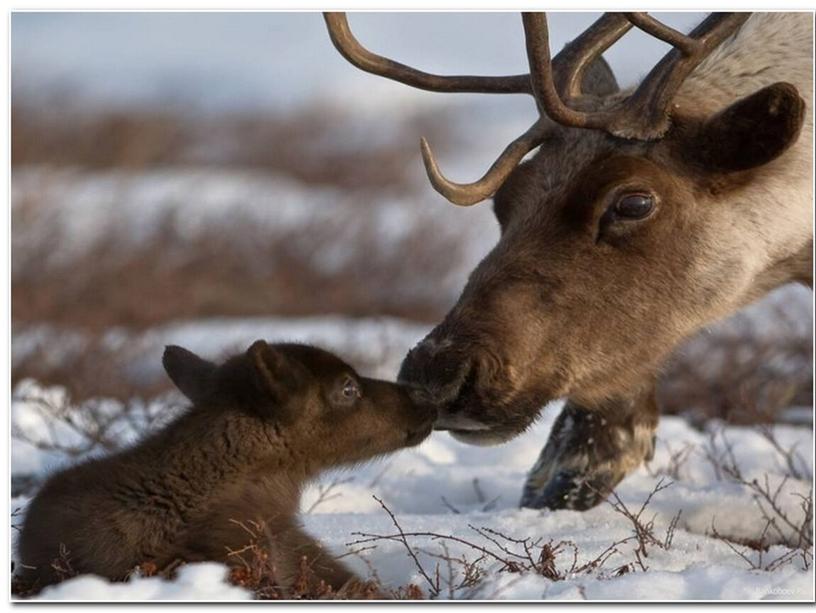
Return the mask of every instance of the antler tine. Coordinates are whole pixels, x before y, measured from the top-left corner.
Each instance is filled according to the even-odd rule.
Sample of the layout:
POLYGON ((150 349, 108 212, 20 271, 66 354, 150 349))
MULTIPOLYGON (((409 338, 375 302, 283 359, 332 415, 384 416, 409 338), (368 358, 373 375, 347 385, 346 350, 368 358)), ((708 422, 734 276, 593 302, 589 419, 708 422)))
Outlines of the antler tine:
POLYGON ((686 56, 692 55, 699 47, 700 42, 660 22, 644 12, 628 12, 623 14, 627 20, 640 29, 654 37, 659 39, 673 46, 681 51, 686 56))
POLYGON ((440 92, 503 93, 525 93, 534 95, 541 117, 528 131, 510 143, 482 178, 471 184, 454 183, 443 176, 427 141, 423 137, 421 144, 423 159, 428 176, 435 189, 453 203, 462 206, 470 206, 493 195, 523 157, 543 142, 547 117, 565 126, 603 130, 614 136, 630 139, 651 140, 661 137, 669 127, 669 108, 672 99, 689 74, 748 19, 751 13, 713 13, 687 36, 641 12, 606 13, 557 55, 553 63, 550 56, 547 20, 545 13, 522 13, 530 75, 505 76, 443 76, 423 72, 368 51, 352 36, 345 13, 327 12, 324 16, 332 42, 344 58, 361 70, 421 89, 440 92), (570 108, 569 101, 581 95, 581 85, 586 69, 607 49, 634 26, 674 46, 651 71, 632 95, 606 110, 588 112, 570 108))
POLYGON ((586 30, 562 49, 553 60, 556 87, 562 98, 567 100, 582 95, 581 84, 586 70, 599 56, 631 29, 633 24, 625 17, 618 13, 605 13, 586 30))
POLYGON ((560 124, 573 127, 606 129, 609 118, 608 113, 602 112, 589 113, 573 109, 566 105, 556 89, 553 72, 553 66, 550 59, 547 19, 545 13, 522 13, 522 16, 532 87, 540 113, 549 117, 560 124))
MULTIPOLYGON (((610 117, 607 113, 586 113, 569 108, 562 100, 555 86, 550 55, 546 16, 542 13, 523 13, 523 21, 528 57, 531 72, 528 78, 541 113, 562 124, 590 128, 605 128, 610 117)), ((541 144, 544 133, 544 123, 540 120, 519 137, 509 144, 482 178, 471 184, 461 184, 450 181, 441 172, 427 140, 421 139, 422 156, 429 179, 435 189, 452 203, 461 206, 470 206, 492 196, 526 154, 541 144)), ((627 31, 632 26, 625 18, 610 16, 597 21, 578 46, 562 58, 564 69, 575 75, 579 83, 585 69, 604 50, 627 31)))
POLYGON ((621 137, 649 140, 661 137, 669 127, 669 109, 672 99, 691 72, 710 55, 712 51, 736 31, 750 17, 750 13, 713 13, 686 37, 650 18, 644 19, 642 15, 634 17, 636 24, 661 39, 675 46, 652 70, 629 99, 610 127, 610 132, 621 137))
POLYGON ((541 144, 544 132, 542 124, 539 120, 523 134, 510 143, 481 179, 469 184, 463 184, 452 182, 442 175, 429 144, 425 138, 421 138, 421 149, 423 160, 430 182, 437 191, 452 203, 459 206, 472 206, 492 196, 498 189, 524 157, 528 153, 541 144))
POLYGON ((400 82, 407 85, 428 91, 454 93, 486 93, 499 94, 532 93, 529 75, 495 76, 444 76, 424 72, 370 52, 360 44, 351 32, 345 13, 337 12, 325 12, 324 16, 332 42, 343 57, 357 68, 370 73, 400 82))

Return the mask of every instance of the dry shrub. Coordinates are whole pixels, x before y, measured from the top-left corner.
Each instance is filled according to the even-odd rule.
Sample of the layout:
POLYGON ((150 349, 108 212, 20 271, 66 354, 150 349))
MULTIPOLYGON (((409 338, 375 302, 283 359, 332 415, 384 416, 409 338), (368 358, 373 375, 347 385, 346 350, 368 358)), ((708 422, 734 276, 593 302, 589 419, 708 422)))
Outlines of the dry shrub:
POLYGON ((362 218, 342 227, 339 222, 314 223, 274 241, 249 220, 233 219, 227 227, 209 228, 192 238, 180 236, 169 218, 151 239, 129 251, 120 249, 117 235, 100 240, 79 259, 44 267, 52 243, 46 237, 36 249, 42 254, 29 253, 24 262, 16 262, 12 283, 12 312, 15 326, 39 322, 94 331, 116 326, 138 329, 179 319, 225 316, 313 315, 343 313, 350 316, 387 315, 432 321, 443 315, 450 297, 434 289, 434 280, 444 279, 459 262, 460 245, 427 221, 384 250, 376 229, 362 218), (321 267, 313 254, 338 241, 338 235, 353 245, 342 262, 329 272, 321 267))
POLYGON ((633 530, 633 536, 637 544, 633 551, 635 561, 626 566, 627 570, 618 574, 624 574, 638 568, 644 572, 649 570, 644 561, 649 557, 650 550, 654 547, 664 550, 670 550, 682 511, 682 508, 674 515, 667 528, 665 535, 661 538, 655 534, 654 517, 650 520, 646 519, 644 513, 652 499, 655 495, 671 486, 673 482, 660 478, 637 511, 630 510, 614 490, 606 501, 616 513, 620 514, 631 523, 633 530))
POLYGON ((442 317, 451 299, 433 288, 458 266, 462 245, 454 228, 442 228, 429 217, 395 244, 385 246, 368 203, 406 194, 418 162, 416 149, 405 145, 419 133, 434 133, 435 140, 445 144, 445 121, 439 114, 409 118, 380 131, 363 131, 358 119, 340 117, 330 109, 311 107, 285 115, 185 115, 175 109, 115 111, 79 108, 68 103, 38 105, 18 97, 12 101, 12 158, 14 167, 29 165, 140 169, 187 164, 259 169, 312 186, 329 185, 354 196, 360 207, 343 218, 307 224, 287 236, 273 236, 251 219, 234 218, 191 236, 180 234, 170 212, 152 237, 133 248, 126 226, 110 228, 79 256, 63 262, 53 255, 70 242, 44 200, 35 194, 15 203, 12 212, 13 246, 12 313, 15 326, 43 322, 95 331, 116 325, 137 329, 177 319, 216 316, 304 315, 343 313, 350 316, 389 315, 431 321, 442 317), (315 255, 342 246, 346 258, 331 270, 317 264, 315 255))
POLYGON ((146 110, 137 112, 111 111, 97 113, 73 111, 64 104, 57 103, 34 106, 13 96, 11 114, 11 149, 13 165, 34 164, 81 166, 92 168, 118 167, 137 168, 167 163, 180 158, 190 137, 188 128, 173 115, 162 111, 146 110))
MULTIPOLYGON (((742 485, 749 491, 763 518, 766 523, 759 540, 760 544, 768 537, 768 542, 782 543, 796 551, 802 551, 808 565, 807 555, 812 558, 813 538, 813 488, 806 496, 799 493, 793 493, 800 501, 801 519, 794 519, 783 507, 781 496, 788 480, 798 480, 807 483, 813 481, 813 472, 805 458, 794 446, 786 448, 778 441, 773 430, 767 426, 757 426, 758 430, 780 455, 783 461, 781 469, 782 479, 774 488, 766 472, 761 479, 746 477, 736 459, 732 444, 727 438, 724 429, 710 431, 708 444, 703 451, 706 459, 713 467, 717 480, 727 480, 742 485), (716 444, 719 436, 721 444, 716 444)), ((711 531, 715 531, 713 520, 711 531)), ((766 546, 759 545, 760 550, 766 546)))
MULTIPOLYGON (((117 327, 126 335, 175 320, 215 317, 292 316, 343 314, 347 316, 396 316, 414 320, 437 321, 449 307, 450 295, 437 286, 458 266, 462 246, 453 229, 435 226, 429 218, 415 226, 394 243, 384 245, 373 221, 341 218, 310 223, 284 237, 269 238, 265 230, 248 219, 234 218, 217 227, 208 227, 192 237, 179 233, 175 221, 168 215, 148 241, 124 249, 126 227, 117 234, 103 237, 76 259, 58 260, 49 257, 61 239, 59 228, 32 233, 33 239, 15 251, 12 279, 12 316, 15 333, 43 322, 57 330, 80 331, 88 337, 81 349, 68 354, 43 344, 12 363, 12 382, 30 377, 48 385, 64 385, 77 401, 100 395, 125 400, 132 396, 151 397, 169 388, 164 381, 143 381, 128 375, 128 365, 134 356, 127 343, 105 343, 105 333, 117 327), (336 246, 343 247, 343 259, 327 270, 315 255, 336 246)), ((23 203, 14 210, 18 219, 24 219, 38 203, 23 203)), ((377 347, 372 349, 370 358, 378 355, 377 347)), ((357 356, 358 367, 367 365, 357 356)))
MULTIPOLYGON (((72 462, 97 454, 116 452, 130 445, 134 439, 142 438, 164 426, 184 409, 185 404, 175 402, 178 396, 170 395, 147 402, 130 397, 125 401, 118 402, 109 398, 93 398, 89 400, 80 400, 58 390, 43 389, 36 385, 23 384, 15 389, 11 402, 24 404, 25 417, 13 419, 10 430, 11 438, 48 453, 52 457, 60 457, 72 462)), ((32 495, 47 473, 16 473, 12 475, 12 496, 32 495)))
POLYGON ((254 114, 229 115, 212 125, 199 121, 196 126, 202 152, 189 157, 195 163, 216 163, 222 166, 275 171, 309 185, 328 185, 351 191, 370 189, 385 191, 404 190, 412 186, 413 176, 407 169, 414 170, 418 164, 416 144, 418 134, 435 134, 434 138, 444 144, 449 137, 445 114, 425 114, 411 117, 386 127, 377 124, 376 118, 365 118, 366 126, 359 126, 359 120, 345 117, 319 106, 312 106, 283 117, 254 114))
POLYGON ((135 378, 129 374, 130 357, 134 354, 126 348, 109 345, 102 334, 92 334, 83 339, 73 351, 55 360, 53 348, 46 344, 39 345, 23 357, 12 361, 11 375, 13 386, 25 379, 33 379, 45 386, 63 386, 73 401, 78 402, 100 398, 110 398, 125 402, 137 399, 145 400, 156 397, 172 389, 169 379, 163 378, 146 381, 142 378, 135 378))
POLYGON ((11 150, 13 166, 34 165, 63 166, 98 169, 110 168, 137 169, 185 165, 251 168, 274 172, 313 185, 330 185, 346 189, 404 189, 412 178, 405 168, 416 169, 418 149, 406 145, 416 143, 417 134, 434 134, 435 142, 446 143, 448 122, 443 112, 420 114, 386 126, 377 126, 367 117, 365 127, 359 125, 359 120, 323 106, 313 105, 282 113, 251 111, 201 115, 181 107, 111 109, 84 105, 69 94, 59 99, 36 101, 17 94, 12 97, 11 120, 11 150))
POLYGON ((381 598, 386 594, 377 581, 351 581, 337 591, 318 577, 313 569, 314 560, 301 556, 297 573, 288 588, 281 587, 277 572, 266 545, 273 538, 262 523, 251 522, 239 524, 250 535, 250 542, 238 550, 230 551, 228 555, 231 559, 230 582, 253 592, 258 600, 369 600, 381 598))
MULTIPOLYGON (((468 528, 476 536, 475 540, 456 535, 433 532, 405 532, 396 516, 381 499, 374 497, 391 520, 395 532, 390 534, 352 533, 357 538, 346 546, 365 545, 369 550, 384 542, 397 542, 406 552, 420 576, 430 599, 496 599, 513 581, 485 596, 486 581, 494 573, 508 573, 516 575, 535 574, 554 582, 588 576, 604 580, 639 570, 645 572, 648 568, 642 563, 653 546, 666 551, 671 549, 680 514, 674 517, 662 538, 658 539, 654 531, 654 520, 645 521, 644 513, 653 497, 671 484, 666 484, 661 480, 655 486, 636 513, 629 510, 615 493, 615 502, 610 502, 614 509, 632 523, 633 535, 612 542, 595 557, 579 561, 579 548, 574 541, 549 539, 531 536, 519 538, 485 526, 479 527, 468 524, 468 528), (612 557, 624 555, 626 544, 638 545, 632 551, 634 560, 610 569, 604 568, 612 557), (419 538, 426 539, 440 547, 437 551, 419 548, 413 542, 419 538), (449 547, 453 543, 471 554, 451 555, 449 547), (431 565, 422 562, 420 553, 435 561, 431 565)), ((411 592, 423 594, 419 586, 400 586, 391 592, 397 597, 404 597, 411 592)))
POLYGON ((699 427, 711 418, 737 424, 768 423, 778 421, 782 410, 794 405, 807 406, 812 405, 813 385, 812 362, 813 343, 811 337, 800 332, 801 328, 786 310, 777 306, 769 306, 764 316, 773 320, 777 333, 773 336, 759 333, 748 320, 735 321, 733 327, 700 334, 678 350, 665 366, 658 389, 658 398, 662 411, 667 414, 683 414, 699 427))

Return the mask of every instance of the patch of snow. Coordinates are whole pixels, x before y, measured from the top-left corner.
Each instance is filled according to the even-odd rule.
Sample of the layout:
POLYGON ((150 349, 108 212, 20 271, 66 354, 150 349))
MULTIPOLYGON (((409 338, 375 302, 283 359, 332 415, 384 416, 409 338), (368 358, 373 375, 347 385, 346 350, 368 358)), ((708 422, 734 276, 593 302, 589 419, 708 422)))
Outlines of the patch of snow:
POLYGON ((249 591, 231 584, 227 580, 228 569, 224 565, 215 563, 195 563, 181 567, 176 578, 172 581, 167 581, 157 577, 134 577, 126 582, 114 584, 96 576, 89 575, 79 576, 47 588, 36 598, 40 600, 84 601, 89 600, 119 601, 169 600, 196 601, 200 600, 221 601, 248 600, 253 597, 249 591))
MULTIPOLYGON (((805 569, 799 556, 771 571, 753 569, 723 541, 712 536, 712 523, 722 537, 737 541, 760 538, 764 524, 762 511, 751 491, 714 469, 710 457, 727 457, 729 448, 746 479, 768 477, 772 489, 783 483, 778 504, 794 523, 803 519, 797 495, 811 496, 813 441, 810 430, 788 425, 774 425, 771 431, 782 449, 796 448, 801 478, 791 477, 784 457, 758 429, 714 424, 710 432, 695 431, 682 418, 666 416, 660 421, 655 459, 626 478, 615 491, 628 508, 637 510, 665 473, 672 473, 673 485, 655 494, 646 511, 661 539, 674 516, 682 510, 671 548, 652 547, 644 561, 647 571, 635 567, 618 577, 615 571, 635 561, 633 541, 619 544, 600 570, 569 574, 574 554, 570 545, 556 556, 556 569, 567 574, 557 582, 535 574, 501 572, 499 563, 485 562, 486 577, 476 588, 454 590, 454 598, 497 599, 658 599, 813 599, 813 567, 805 569), (672 456, 688 445, 687 459, 678 466, 672 456)), ((553 403, 530 430, 507 444, 491 447, 468 446, 443 433, 435 433, 421 445, 373 462, 327 474, 306 489, 302 501, 304 527, 339 556, 359 548, 360 533, 386 535, 396 530, 374 495, 396 514, 403 531, 452 535, 489 548, 492 544, 472 529, 486 527, 515 539, 531 538, 574 543, 579 566, 601 555, 613 543, 632 536, 632 524, 606 502, 586 512, 518 509, 517 504, 525 474, 536 458, 562 405, 553 403)), ((246 598, 248 593, 223 583, 224 568, 217 565, 190 565, 175 582, 140 578, 114 585, 93 577, 79 577, 42 592, 41 599, 185 599, 246 598)), ((427 591, 424 579, 400 542, 378 540, 375 547, 343 558, 362 577, 373 567, 384 584, 394 587, 413 582, 427 591)), ((14 401, 11 420, 32 435, 50 428, 38 418, 33 403, 14 401)), ((424 568, 434 569, 441 551, 441 540, 418 536, 408 538, 424 568)), ((734 544, 755 566, 762 567, 789 551, 778 534, 767 534, 772 545, 760 560, 758 551, 734 544)), ((13 474, 42 470, 46 459, 26 457, 16 439, 12 444, 13 474)), ((60 388, 40 388, 30 380, 21 387, 30 396, 64 399, 60 388)), ((478 553, 461 543, 445 541, 449 555, 476 560, 478 553)), ((13 500, 14 508, 26 505, 25 496, 13 500)), ((70 432, 58 428, 54 431, 72 441, 70 432)), ((84 407, 69 407, 70 412, 81 413, 84 407)), ((782 536, 791 535, 780 522, 782 536)), ((444 588, 439 598, 450 596, 444 588)))

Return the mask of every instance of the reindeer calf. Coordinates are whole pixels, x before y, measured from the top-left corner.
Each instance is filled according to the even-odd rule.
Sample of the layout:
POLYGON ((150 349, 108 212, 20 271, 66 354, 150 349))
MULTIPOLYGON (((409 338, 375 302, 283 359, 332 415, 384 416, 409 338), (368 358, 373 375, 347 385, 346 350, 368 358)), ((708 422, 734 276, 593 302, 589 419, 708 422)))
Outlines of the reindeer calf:
POLYGON ((431 431, 435 410, 415 403, 401 385, 360 377, 349 365, 326 351, 304 345, 255 343, 245 352, 217 366, 180 347, 167 347, 162 361, 169 376, 192 403, 192 407, 172 423, 135 446, 107 457, 92 459, 51 476, 30 504, 19 540, 22 578, 43 586, 61 579, 54 561, 62 554, 75 572, 97 574, 113 580, 123 580, 137 565, 149 562, 162 569, 178 561, 214 560, 237 565, 235 552, 254 542, 247 525, 263 526, 264 541, 277 582, 285 591, 299 573, 302 558, 306 557, 316 584, 322 581, 336 590, 355 584, 357 578, 301 529, 296 517, 303 485, 324 469, 350 464, 420 443, 431 431))

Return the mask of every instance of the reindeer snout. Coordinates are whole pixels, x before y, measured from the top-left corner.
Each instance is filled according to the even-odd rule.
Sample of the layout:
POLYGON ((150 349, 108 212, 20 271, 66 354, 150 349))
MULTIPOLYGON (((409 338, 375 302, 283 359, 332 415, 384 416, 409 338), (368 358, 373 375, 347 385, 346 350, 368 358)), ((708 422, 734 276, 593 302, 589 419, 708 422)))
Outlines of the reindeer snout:
POLYGON ((430 337, 421 342, 409 352, 403 362, 397 379, 412 388, 412 393, 418 401, 436 404, 445 404, 456 398, 471 369, 470 361, 451 349, 453 344, 449 341, 440 342, 430 337))

